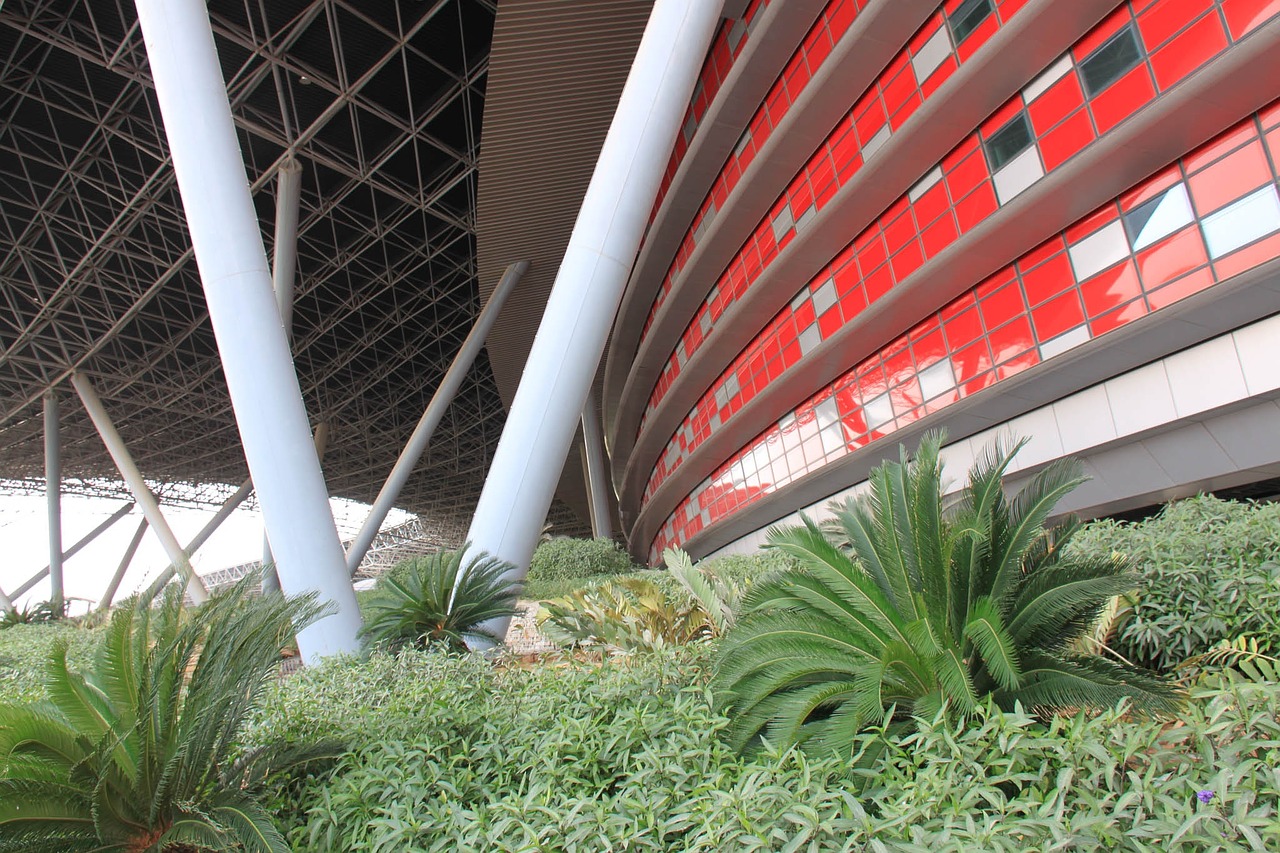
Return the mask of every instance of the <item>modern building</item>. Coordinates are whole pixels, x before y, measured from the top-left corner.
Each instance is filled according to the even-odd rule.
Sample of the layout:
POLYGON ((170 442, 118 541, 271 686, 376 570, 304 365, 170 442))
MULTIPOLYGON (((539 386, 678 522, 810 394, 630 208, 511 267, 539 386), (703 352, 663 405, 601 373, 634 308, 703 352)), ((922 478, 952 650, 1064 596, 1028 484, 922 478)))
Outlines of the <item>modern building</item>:
POLYGON ((602 386, 607 435, 624 529, 634 555, 655 561, 665 546, 679 545, 698 555, 757 546, 769 524, 858 489, 871 467, 929 430, 946 429, 948 474, 957 480, 996 436, 1026 436, 1016 469, 1026 473, 1066 454, 1081 458, 1093 479, 1063 506, 1091 515, 1113 513, 1204 490, 1237 486, 1280 476, 1280 196, 1276 195, 1280 160, 1280 3, 1261 0, 1132 0, 891 2, 752 0, 741 18, 723 23, 705 62, 613 330, 602 386))
MULTIPOLYGON (((547 517, 613 531, 643 560, 677 544, 697 556, 757 546, 769 525, 857 490, 873 466, 929 430, 946 429, 949 472, 955 479, 994 436, 1026 436, 1016 476, 1072 454, 1094 475, 1061 509, 1113 514, 1203 489, 1239 488, 1280 477, 1280 150, 1280 0, 402 0, 394 3, 9 0, 0 10, 0 346, 0 472, 11 489, 47 490, 55 520, 58 488, 116 494, 143 505, 153 528, 164 523, 152 499, 216 505, 258 495, 286 590, 316 588, 354 605, 323 497, 384 498, 521 564, 547 517), (496 317, 480 310, 496 292, 508 302, 496 317), (440 425, 428 448, 416 445, 427 422, 440 425)), ((51 576, 61 577, 57 537, 50 540, 51 576)))

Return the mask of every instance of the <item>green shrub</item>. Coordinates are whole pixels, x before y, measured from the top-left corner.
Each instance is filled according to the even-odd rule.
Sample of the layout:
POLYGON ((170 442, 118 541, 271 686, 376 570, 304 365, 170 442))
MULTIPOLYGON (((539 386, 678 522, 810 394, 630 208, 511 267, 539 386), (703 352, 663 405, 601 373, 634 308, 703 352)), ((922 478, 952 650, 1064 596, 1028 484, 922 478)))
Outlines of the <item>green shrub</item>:
POLYGON ((635 571, 639 568, 619 544, 609 539, 581 539, 558 537, 541 542, 533 554, 525 581, 524 598, 539 599, 558 596, 582 587, 586 581, 635 571))
POLYGON ((514 616, 518 584, 506 578, 513 566, 482 552, 467 556, 468 545, 457 551, 444 551, 412 561, 405 572, 383 579, 365 606, 366 621, 361 633, 370 643, 396 650, 407 645, 422 647, 438 642, 455 652, 465 651, 469 642, 480 641, 486 644, 496 644, 502 640, 484 627, 489 621, 514 616))
POLYGON ((1169 671, 1186 658, 1206 652, 1221 641, 1243 636, 1256 637, 1263 652, 1280 653, 1280 504, 1251 504, 1200 496, 1167 505, 1159 515, 1138 523, 1103 521, 1087 524, 1072 543, 1075 553, 1097 555, 1120 553, 1142 578, 1142 593, 1134 597, 1132 613, 1122 622, 1112 644, 1124 657, 1152 668, 1169 671))
POLYGON ((71 622, 49 623, 16 625, 0 632, 0 696, 7 702, 34 701, 45 697, 44 671, 51 652, 56 645, 66 644, 68 661, 79 669, 91 661, 101 635, 101 631, 84 629, 71 622))
POLYGON ((276 686, 250 736, 268 741, 343 733, 354 747, 330 779, 304 778, 273 805, 296 851, 369 850, 647 851, 800 850, 948 851, 1106 849, 1176 851, 1273 849, 1280 838, 1280 687, 1242 684, 1196 695, 1180 725, 1136 719, 1118 710, 1039 722, 1020 710, 1003 713, 981 704, 964 725, 925 719, 909 738, 886 745, 876 729, 858 735, 857 748, 879 753, 864 772, 851 771, 848 759, 767 748, 747 759, 728 748, 723 734, 729 722, 715 711, 704 682, 705 646, 590 665, 570 663, 531 670, 497 669, 477 656, 453 657, 415 651, 306 670, 276 686), (1204 789, 1215 793, 1208 805, 1195 798, 1204 789))
POLYGON ((560 645, 601 645, 620 652, 653 651, 672 645, 683 645, 698 639, 719 637, 734 624, 744 586, 701 566, 695 567, 685 551, 669 548, 664 551, 665 571, 636 573, 597 580, 588 587, 572 591, 566 596, 545 601, 536 618, 544 636, 560 645))
POLYGON ((734 721, 733 740, 743 748, 762 735, 779 744, 806 743, 848 755, 858 729, 890 712, 905 724, 911 717, 931 717, 942 709, 966 715, 989 695, 1006 710, 1021 702, 1038 710, 1109 707, 1125 696, 1145 711, 1176 709, 1175 692, 1159 679, 1135 667, 1074 650, 1109 600, 1137 584, 1119 562, 1109 557, 1061 559, 1076 525, 1071 519, 1048 529, 1043 524, 1059 500, 1082 481, 1078 464, 1066 459, 1039 472, 1016 496, 1005 496, 1001 481, 1021 443, 1006 451, 997 444, 974 465, 961 501, 945 511, 939 453, 943 437, 933 433, 922 440, 914 460, 888 461, 872 470, 866 495, 838 506, 826 532, 804 517, 804 526, 770 531, 769 544, 801 560, 804 571, 783 571, 753 586, 738 624, 725 639, 716 677, 734 721))
POLYGON ((249 587, 258 580, 252 575, 197 609, 184 608, 179 585, 172 585, 158 603, 145 595, 113 612, 92 667, 78 673, 69 668, 64 644, 54 644, 45 667, 46 702, 0 705, 0 851, 156 851, 235 850, 247 853, 275 853, 284 849, 283 840, 255 798, 276 772, 337 753, 335 744, 264 742, 255 749, 237 754, 234 743, 255 703, 278 668, 281 646, 322 614, 313 597, 249 596, 249 587))
POLYGON ((700 562, 699 567, 717 577, 744 587, 749 586, 764 577, 777 572, 798 569, 801 564, 791 555, 777 549, 768 549, 745 555, 730 555, 700 562))

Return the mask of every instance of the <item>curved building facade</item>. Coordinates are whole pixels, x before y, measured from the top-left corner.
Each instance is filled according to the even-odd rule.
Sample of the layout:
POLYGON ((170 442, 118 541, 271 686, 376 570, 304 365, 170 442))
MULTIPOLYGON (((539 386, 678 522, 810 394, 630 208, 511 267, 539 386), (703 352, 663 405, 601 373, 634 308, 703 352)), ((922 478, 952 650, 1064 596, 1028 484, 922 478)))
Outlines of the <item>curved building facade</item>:
POLYGON ((757 544, 768 525, 859 488, 870 468, 928 429, 946 429, 949 473, 958 480, 982 445, 1002 433, 1029 437, 1017 470, 1025 473, 1066 454, 1082 458, 1094 477, 1067 508, 1090 514, 1113 512, 1204 489, 1240 485, 1280 475, 1280 247, 1280 0, 752 0, 720 28, 703 68, 614 327, 602 381, 606 435, 624 528, 635 556, 655 561, 664 547, 680 544, 696 556, 757 544))

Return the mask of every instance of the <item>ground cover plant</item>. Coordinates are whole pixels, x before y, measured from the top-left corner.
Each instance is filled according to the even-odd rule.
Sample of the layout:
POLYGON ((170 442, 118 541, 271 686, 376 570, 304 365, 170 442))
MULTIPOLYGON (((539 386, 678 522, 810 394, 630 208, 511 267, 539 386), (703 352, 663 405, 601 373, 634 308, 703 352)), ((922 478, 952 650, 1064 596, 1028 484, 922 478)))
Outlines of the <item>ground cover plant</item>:
POLYGON ((293 848, 300 851, 605 850, 703 851, 744 850, 1009 851, 1087 849, 1171 851, 1274 850, 1280 841, 1280 687, 1228 681, 1197 691, 1176 724, 1137 717, 1122 708, 1041 720, 1018 707, 1007 712, 981 702, 963 725, 941 715, 923 720, 906 737, 886 737, 884 719, 857 735, 854 750, 877 754, 864 770, 852 770, 849 757, 768 746, 746 757, 730 747, 725 736, 730 721, 717 710, 706 684, 714 648, 699 645, 595 663, 566 659, 526 668, 414 650, 306 671, 275 686, 249 734, 250 742, 344 734, 353 747, 330 776, 303 776, 279 790, 271 805, 293 848))
POLYGON ((85 630, 78 623, 59 621, 60 622, 15 625, 0 632, 0 701, 17 703, 45 698, 42 672, 54 646, 66 644, 68 662, 74 667, 83 667, 92 660, 101 632, 96 630, 85 630))
POLYGON ((1227 501, 1204 495, 1168 504, 1157 516, 1135 523, 1106 520, 1088 524, 1071 546, 1078 553, 1090 555, 1122 554, 1142 580, 1141 593, 1127 597, 1132 608, 1121 615, 1108 643, 1125 658, 1167 672, 1187 658, 1242 637, 1254 640, 1263 652, 1280 653, 1280 504, 1227 501))
POLYGON ((66 642, 55 642, 43 668, 47 700, 0 705, 0 851, 105 851, 173 853, 202 850, 287 851, 287 846, 254 797, 276 772, 337 752, 337 746, 302 738, 290 743, 264 742, 245 752, 235 744, 248 714, 278 669, 281 646, 322 612, 313 600, 248 595, 252 576, 196 609, 185 608, 178 585, 171 585, 158 603, 145 596, 115 610, 103 634, 92 665, 79 672, 69 666, 66 642))
POLYGON ((934 434, 923 439, 913 460, 887 461, 871 472, 868 493, 837 508, 826 531, 807 519, 803 526, 771 530, 768 544, 800 559, 803 569, 776 574, 751 590, 736 628, 726 636, 716 678, 733 719, 732 742, 743 748, 760 736, 781 744, 812 742, 820 749, 850 755, 858 731, 889 713, 905 724, 910 718, 932 718, 941 711, 969 715, 987 696, 1008 711, 1018 703, 1037 710, 1111 707, 1123 697, 1142 710, 1173 711, 1177 705, 1175 691, 1160 678, 1131 665, 1074 650, 1110 599, 1137 586, 1139 579, 1114 557, 1063 556, 1078 523, 1071 519, 1045 527, 1055 504, 1082 481, 1078 464, 1066 459, 1049 465, 1010 499, 1003 491, 1002 478, 1021 444, 1005 449, 996 444, 975 463, 957 506, 945 510, 939 453, 944 437, 934 434))

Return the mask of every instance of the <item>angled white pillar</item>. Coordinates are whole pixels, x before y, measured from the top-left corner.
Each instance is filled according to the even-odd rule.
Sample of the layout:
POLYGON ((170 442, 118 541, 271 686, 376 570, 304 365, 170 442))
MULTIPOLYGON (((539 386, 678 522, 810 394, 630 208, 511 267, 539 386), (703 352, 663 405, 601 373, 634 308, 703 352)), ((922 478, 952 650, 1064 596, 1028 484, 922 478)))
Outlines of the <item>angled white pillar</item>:
POLYGON ((144 515, 140 521, 119 563, 116 571, 110 580, 100 599, 96 609, 100 612, 104 612, 109 609, 127 570, 130 566, 143 537, 148 529, 148 522, 144 515))
MULTIPOLYGON (((262 585, 263 592, 281 592, 281 586, 279 576, 275 566, 269 538, 264 530, 263 541, 263 553, 262 564, 263 568, 262 585)), ((329 432, 328 423, 322 422, 316 426, 313 436, 313 443, 317 460, 322 463, 327 447, 329 432)))
POLYGON ((335 611, 298 635, 303 660, 309 663, 328 655, 358 652, 361 621, 339 540, 275 296, 204 0, 136 0, 140 23, 208 308, 251 476, 256 487, 284 591, 290 595, 313 591, 335 611))
POLYGON ((595 393, 590 390, 582 411, 581 422, 593 536, 597 538, 612 539, 612 533, 606 469, 600 414, 595 393))
MULTIPOLYGON (((230 495, 201 529, 183 549, 188 561, 235 510, 246 500, 253 490, 252 479, 246 479, 237 490, 230 495)), ((171 579, 178 570, 176 565, 171 563, 149 587, 148 594, 155 594, 171 579)))
POLYGON ((489 298, 436 390, 373 504, 367 518, 347 551, 347 568, 351 576, 355 574, 386 517, 425 450, 446 409, 456 394, 475 359, 484 346, 488 335, 503 305, 529 267, 527 260, 509 265, 499 283, 489 298))
MULTIPOLYGON (((135 505, 133 501, 126 503, 75 543, 63 552, 62 557, 64 564, 76 554, 131 511, 135 505)), ((19 598, 50 574, 50 567, 47 565, 17 588, 12 594, 13 599, 19 598)))
MULTIPOLYGON (((297 234, 299 216, 302 164, 290 155, 281 164, 278 170, 272 265, 272 284, 285 333, 291 342, 293 333, 292 324, 296 278, 297 234)), ((268 536, 264 528, 263 537, 263 591, 281 591, 268 536)))
MULTIPOLYGON (((585 196, 512 405, 468 534, 473 546, 515 564, 515 578, 524 577, 558 481, 679 128, 720 17, 723 0, 656 0, 585 196)), ((504 631, 506 621, 488 627, 504 631)))
POLYGON ((162 513, 157 500, 146 483, 88 378, 76 371, 71 377, 72 383, 122 477, 165 550, 168 557, 177 567, 187 582, 187 592, 196 603, 201 603, 209 597, 202 581, 195 574, 184 551, 162 513))
POLYGON ((64 584, 60 496, 61 472, 58 397, 52 389, 44 394, 43 409, 48 527, 49 573, 51 584, 50 600, 56 612, 60 612, 65 599, 64 584))

